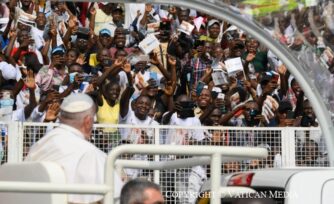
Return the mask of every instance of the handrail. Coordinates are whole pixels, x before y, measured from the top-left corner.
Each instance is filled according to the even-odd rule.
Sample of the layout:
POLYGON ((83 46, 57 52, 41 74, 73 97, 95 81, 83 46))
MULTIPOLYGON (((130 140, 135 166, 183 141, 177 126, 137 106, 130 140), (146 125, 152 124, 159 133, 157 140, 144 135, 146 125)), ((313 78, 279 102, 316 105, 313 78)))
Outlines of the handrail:
POLYGON ((4 181, 0 181, 0 192, 13 192, 36 193, 57 193, 62 194, 60 193, 82 194, 99 194, 103 195, 110 191, 110 187, 106 185, 102 185, 86 184, 88 185, 80 184, 59 184, 55 183, 35 182, 18 182, 4 181))
MULTIPOLYGON (((114 204, 113 196, 114 198, 114 174, 108 172, 115 172, 117 158, 123 154, 147 154, 152 155, 156 154, 163 155, 174 155, 197 156, 211 156, 211 169, 212 175, 211 192, 220 192, 221 186, 220 187, 221 175, 221 165, 223 157, 237 157, 249 159, 254 158, 266 158, 268 154, 267 150, 264 148, 240 147, 229 147, 207 146, 183 146, 181 149, 180 146, 170 145, 134 145, 130 144, 116 147, 112 152, 108 154, 105 170, 105 181, 107 185, 111 187, 111 189, 104 198, 104 204, 114 204)), ((210 202, 214 204, 218 204, 220 200, 220 196, 217 196, 218 194, 213 193, 213 195, 210 199, 210 202)), ((146 162, 139 168, 145 168, 152 169, 152 165, 149 165, 150 162, 146 162)), ((199 159, 198 164, 194 161, 192 161, 192 165, 200 165, 203 161, 199 159)), ((188 163, 184 162, 184 167, 189 167, 188 163)), ((122 165, 127 168, 127 164, 127 163, 123 162, 122 165)), ((181 166, 177 163, 174 163, 178 168, 181 166)), ((132 167, 131 161, 129 161, 128 165, 132 167)), ((168 167, 172 168, 173 163, 168 167)))

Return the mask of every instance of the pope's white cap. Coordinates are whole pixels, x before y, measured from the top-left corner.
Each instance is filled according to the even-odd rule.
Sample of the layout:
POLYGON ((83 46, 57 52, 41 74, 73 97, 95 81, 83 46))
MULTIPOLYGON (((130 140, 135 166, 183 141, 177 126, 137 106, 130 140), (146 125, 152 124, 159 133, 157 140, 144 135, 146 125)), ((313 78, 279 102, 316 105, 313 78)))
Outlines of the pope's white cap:
POLYGON ((85 111, 90 109, 94 104, 94 102, 91 97, 85 94, 81 93, 72 93, 72 94, 66 97, 63 101, 60 107, 61 110, 70 113, 77 113, 85 111))

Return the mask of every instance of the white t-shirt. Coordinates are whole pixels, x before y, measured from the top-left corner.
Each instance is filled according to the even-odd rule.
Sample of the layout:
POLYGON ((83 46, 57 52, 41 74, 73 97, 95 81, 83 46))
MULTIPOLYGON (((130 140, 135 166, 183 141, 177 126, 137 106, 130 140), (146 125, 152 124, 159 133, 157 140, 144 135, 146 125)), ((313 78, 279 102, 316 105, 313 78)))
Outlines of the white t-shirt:
MULTIPOLYGON (((91 143, 84 139, 84 137, 80 131, 69 126, 63 124, 49 132, 32 147, 25 161, 48 161, 58 163, 64 170, 67 181, 70 184, 104 184, 104 171, 106 159, 106 154, 100 150, 91 143)), ((92 203, 101 200, 103 197, 99 195, 68 195, 68 201, 74 203, 92 203)), ((119 196, 123 184, 119 176, 115 172, 115 182, 114 186, 115 190, 115 196, 119 196)))
POLYGON ((196 117, 191 117, 184 119, 179 118, 177 117, 177 113, 174 113, 171 118, 170 121, 169 125, 182 126, 189 126, 189 129, 170 129, 168 135, 166 139, 166 143, 169 144, 176 144, 178 145, 183 144, 187 144, 188 139, 192 138, 198 141, 200 141, 204 139, 205 138, 204 134, 204 130, 199 129, 195 130, 190 127, 196 127, 201 126, 201 124, 200 120, 196 117))
POLYGON ((159 123, 157 122, 152 118, 148 116, 145 120, 141 120, 135 116, 135 112, 129 109, 128 113, 123 119, 120 115, 120 122, 118 123, 123 124, 134 125, 134 128, 128 129, 130 128, 120 129, 122 139, 130 140, 133 144, 138 144, 143 131, 145 132, 150 139, 152 139, 154 135, 154 129, 150 129, 138 128, 136 127, 140 127, 140 125, 150 126, 151 125, 159 125, 159 123))

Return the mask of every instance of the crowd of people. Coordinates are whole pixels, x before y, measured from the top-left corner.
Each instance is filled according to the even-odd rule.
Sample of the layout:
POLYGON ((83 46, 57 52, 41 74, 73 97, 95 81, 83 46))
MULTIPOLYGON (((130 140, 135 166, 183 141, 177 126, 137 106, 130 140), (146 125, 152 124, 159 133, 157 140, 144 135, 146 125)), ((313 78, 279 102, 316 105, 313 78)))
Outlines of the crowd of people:
MULTIPOLYGON (((188 126, 189 130, 173 129, 163 135, 163 143, 188 145, 195 144, 266 146, 272 151, 271 157, 280 155, 280 137, 268 137, 264 134, 256 133, 238 133, 191 130, 192 126, 280 127, 292 126, 299 127, 317 127, 318 123, 311 105, 297 81, 290 73, 282 62, 269 50, 261 45, 255 36, 251 36, 228 22, 216 19, 208 14, 186 8, 162 5, 142 4, 124 4, 97 2, 71 2, 19 0, 10 0, 5 3, 0 3, 0 121, 9 121, 55 123, 74 118, 71 113, 77 113, 78 106, 65 110, 64 98, 80 93, 84 93, 90 96, 96 108, 96 117, 85 120, 79 115, 72 125, 86 133, 85 138, 90 139, 88 132, 93 129, 81 129, 92 122, 102 124, 126 124, 138 127, 119 129, 106 127, 99 129, 100 141, 109 141, 116 138, 122 144, 137 144, 152 143, 152 131, 139 126, 163 125, 188 126)), ((328 17, 329 7, 334 6, 329 2, 323 2, 321 7, 301 7, 285 13, 279 13, 257 18, 273 38, 291 49, 292 53, 302 52, 309 49, 314 50, 319 59, 318 66, 324 65, 332 74, 334 70, 334 55, 332 49, 334 34, 334 27, 328 17), (306 20, 312 14, 314 21, 306 20)), ((300 139, 297 149, 312 149, 313 155, 297 155, 297 160, 300 165, 319 165, 319 157, 318 141, 313 141, 309 133, 305 133, 300 139)), ((194 168, 190 176, 199 176, 198 180, 206 180, 206 172, 201 168, 194 168)), ((246 165, 248 169, 275 165, 255 160, 246 165)), ((240 163, 231 162, 224 165, 225 169, 240 169, 240 163)), ((5 140, 6 130, 2 130, 1 140, 5 140)), ((69 134, 74 129, 62 128, 69 134)), ((241 13, 247 19, 251 17, 246 13, 241 13)), ((103 151, 108 152, 108 148, 100 147, 103 151)))

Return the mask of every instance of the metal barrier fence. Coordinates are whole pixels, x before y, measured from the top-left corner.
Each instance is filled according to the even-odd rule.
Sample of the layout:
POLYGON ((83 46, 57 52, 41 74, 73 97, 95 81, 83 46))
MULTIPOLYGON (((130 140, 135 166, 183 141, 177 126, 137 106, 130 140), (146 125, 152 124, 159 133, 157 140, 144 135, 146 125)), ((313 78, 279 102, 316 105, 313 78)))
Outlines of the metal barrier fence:
MULTIPOLYGON (((149 126, 115 125, 106 125, 96 124, 93 129, 91 142, 103 151, 107 153, 117 146, 124 144, 166 144, 181 145, 199 145, 264 147, 268 149, 269 154, 268 158, 259 160, 233 161, 222 164, 222 173, 228 173, 263 168, 274 168, 302 166, 328 166, 326 148, 321 136, 321 132, 319 128, 252 128, 230 127, 187 127, 165 126, 149 126)), ((139 177, 143 177, 160 184, 165 194, 167 203, 189 203, 193 202, 185 192, 198 192, 200 187, 210 176, 210 166, 196 166, 196 167, 159 171, 131 169, 118 169, 124 180, 127 180, 139 177), (168 196, 172 192, 178 192, 178 197, 168 196)), ((2 161, 15 162, 23 161, 28 152, 30 147, 41 138, 50 130, 58 125, 53 123, 11 123, 3 125, 8 133, 8 142, 3 143, 8 160, 2 161)), ((176 158, 187 158, 178 155, 158 156, 138 155, 123 155, 121 159, 142 160, 155 161, 172 160, 176 158)))

